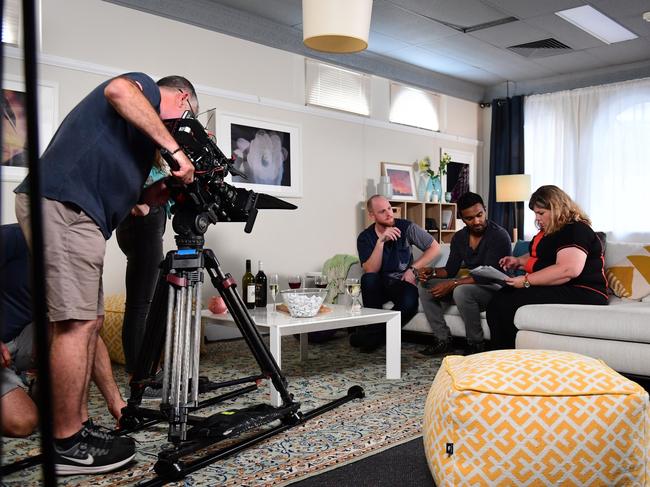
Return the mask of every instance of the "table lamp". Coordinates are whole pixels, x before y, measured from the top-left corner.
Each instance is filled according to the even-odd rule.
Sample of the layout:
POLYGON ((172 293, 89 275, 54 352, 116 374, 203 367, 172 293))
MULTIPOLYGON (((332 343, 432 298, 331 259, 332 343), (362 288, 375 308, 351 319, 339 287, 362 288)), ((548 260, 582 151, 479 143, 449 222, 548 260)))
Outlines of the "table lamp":
POLYGON ((530 196, 531 192, 531 180, 530 175, 522 174, 515 174, 511 175, 504 175, 496 176, 496 202, 510 202, 515 203, 514 214, 513 242, 516 242, 518 238, 517 211, 516 203, 527 200, 530 196))
POLYGON ((302 0, 303 16, 303 41, 306 46, 317 51, 335 53, 353 53, 367 49, 372 9, 372 0, 302 0))

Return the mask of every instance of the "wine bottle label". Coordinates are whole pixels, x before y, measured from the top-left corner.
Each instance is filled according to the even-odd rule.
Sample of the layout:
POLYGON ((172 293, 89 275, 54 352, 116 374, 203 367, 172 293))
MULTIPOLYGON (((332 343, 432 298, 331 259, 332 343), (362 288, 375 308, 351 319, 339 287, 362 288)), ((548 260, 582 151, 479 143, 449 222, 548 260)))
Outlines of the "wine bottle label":
POLYGON ((248 285, 247 288, 247 297, 246 301, 249 303, 254 303, 255 301, 255 285, 248 285))

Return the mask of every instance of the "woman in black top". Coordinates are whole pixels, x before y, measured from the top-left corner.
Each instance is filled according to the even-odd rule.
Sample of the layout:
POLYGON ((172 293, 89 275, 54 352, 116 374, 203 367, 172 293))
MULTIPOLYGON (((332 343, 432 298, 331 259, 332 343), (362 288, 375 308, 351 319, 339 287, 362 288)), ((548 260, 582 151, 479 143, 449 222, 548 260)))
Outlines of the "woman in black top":
POLYGON ((506 271, 521 269, 526 275, 506 279, 507 286, 496 294, 487 307, 487 317, 493 348, 497 349, 514 348, 517 329, 513 323, 516 310, 525 305, 554 303, 567 304, 587 304, 608 305, 607 284, 604 271, 604 257, 602 243, 591 227, 589 218, 567 194, 555 185, 541 186, 531 197, 528 207, 535 212, 535 222, 540 231, 531 241, 528 254, 518 257, 508 256, 501 259, 499 263, 506 271))

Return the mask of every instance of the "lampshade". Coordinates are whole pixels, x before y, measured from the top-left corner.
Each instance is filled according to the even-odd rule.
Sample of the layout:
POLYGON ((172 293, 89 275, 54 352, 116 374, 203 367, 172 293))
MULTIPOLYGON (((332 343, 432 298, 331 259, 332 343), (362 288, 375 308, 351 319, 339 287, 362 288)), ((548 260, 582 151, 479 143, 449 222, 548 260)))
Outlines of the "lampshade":
POLYGON ((353 53, 367 49, 372 8, 372 0, 302 0, 303 14, 303 40, 305 45, 310 48, 319 51, 335 53, 353 53))
POLYGON ((516 174, 512 175, 506 175, 496 176, 496 202, 516 202, 525 201, 531 196, 531 182, 530 175, 522 174, 516 174))

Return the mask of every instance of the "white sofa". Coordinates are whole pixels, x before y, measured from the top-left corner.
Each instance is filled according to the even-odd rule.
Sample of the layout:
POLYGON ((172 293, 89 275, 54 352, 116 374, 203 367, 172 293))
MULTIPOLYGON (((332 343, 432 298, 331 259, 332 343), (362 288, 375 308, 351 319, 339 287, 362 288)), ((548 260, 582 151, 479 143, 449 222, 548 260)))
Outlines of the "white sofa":
MULTIPOLYGON (((565 305, 553 304, 523 306, 515 315, 515 324, 519 330, 516 340, 516 348, 564 350, 574 352, 602 359, 611 367, 619 372, 641 376, 650 377, 650 297, 646 297, 642 302, 626 300, 611 296, 609 306, 565 305)), ((607 268, 621 261, 637 245, 620 242, 607 242, 604 262, 607 268)), ((445 319, 454 337, 465 337, 465 327, 455 305, 446 305, 445 319)), ((430 328, 421 307, 420 312, 405 326, 404 330, 426 333, 430 333, 430 328)), ((441 257, 432 265, 443 266, 448 256, 449 246, 443 244, 441 257)), ((489 339, 490 335, 484 313, 482 313, 482 325, 485 337, 489 339)))

